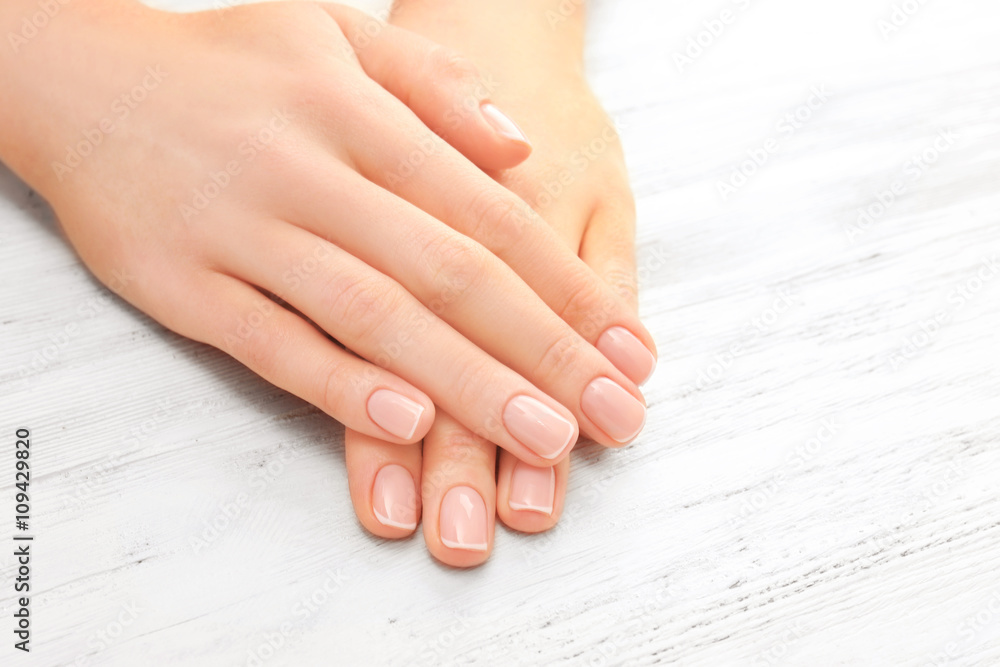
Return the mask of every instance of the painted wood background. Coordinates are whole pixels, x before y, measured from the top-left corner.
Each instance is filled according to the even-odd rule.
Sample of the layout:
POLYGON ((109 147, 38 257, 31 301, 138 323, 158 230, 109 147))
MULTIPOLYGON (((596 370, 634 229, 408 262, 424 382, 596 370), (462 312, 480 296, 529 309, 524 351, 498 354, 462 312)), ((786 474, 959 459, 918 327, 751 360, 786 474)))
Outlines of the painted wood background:
MULTIPOLYGON (((575 453, 565 518, 549 535, 523 536, 499 528, 493 558, 470 572, 440 567, 426 552, 420 536, 394 544, 366 535, 349 508, 340 426, 252 375, 223 354, 167 332, 99 287, 61 239, 46 205, 7 170, 0 171, 1 496, 13 504, 13 430, 26 425, 33 433, 34 652, 15 656, 11 642, 14 567, 10 520, 0 518, 0 663, 44 665, 606 665, 671 663, 697 665, 1000 665, 1000 241, 1000 4, 986 0, 841 0, 719 0, 705 3, 617 0, 593 8, 588 62, 595 86, 622 129, 639 207, 642 310, 662 352, 659 370, 646 392, 651 407, 646 433, 625 451, 575 453)), ((209 3, 159 0, 158 6, 189 10, 209 3)))

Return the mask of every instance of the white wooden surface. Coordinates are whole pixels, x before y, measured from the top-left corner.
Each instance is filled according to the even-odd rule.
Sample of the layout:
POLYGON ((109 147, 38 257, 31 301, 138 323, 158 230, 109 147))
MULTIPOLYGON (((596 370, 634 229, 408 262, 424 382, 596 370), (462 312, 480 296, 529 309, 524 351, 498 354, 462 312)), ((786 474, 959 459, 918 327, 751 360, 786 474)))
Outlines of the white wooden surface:
MULTIPOLYGON (((892 2, 771 0, 705 3, 616 0, 593 10, 589 61, 595 85, 622 128, 639 205, 644 314, 661 347, 660 370, 648 388, 649 426, 638 442, 620 453, 588 449, 575 455, 565 519, 552 533, 531 538, 499 529, 491 562, 468 572, 441 567, 426 552, 420 536, 394 544, 367 536, 350 512, 340 426, 259 379, 219 352, 171 335, 97 286, 62 240, 45 205, 7 171, 0 172, 1 497, 0 538, 0 663, 51 665, 257 665, 284 665, 539 664, 871 665, 1000 664, 1000 353, 1000 275, 978 270, 1000 254, 1000 55, 1000 6, 988 0, 928 2, 885 40, 877 22, 892 15, 892 2), (12 432, 23 425, 33 429, 34 651, 25 658, 11 650, 12 432), (776 150, 744 186, 723 202, 716 185, 773 136, 776 150), (681 72, 673 56, 725 7, 735 19, 681 72), (777 124, 808 100, 813 86, 825 86, 830 96, 791 134, 777 124), (901 195, 863 230, 857 214, 897 181, 901 195), (943 130, 957 135, 929 166, 914 172, 906 161, 930 148, 943 130), (726 368, 712 365, 737 343, 726 368)), ((195 8, 209 3, 159 1, 160 7, 195 8)))

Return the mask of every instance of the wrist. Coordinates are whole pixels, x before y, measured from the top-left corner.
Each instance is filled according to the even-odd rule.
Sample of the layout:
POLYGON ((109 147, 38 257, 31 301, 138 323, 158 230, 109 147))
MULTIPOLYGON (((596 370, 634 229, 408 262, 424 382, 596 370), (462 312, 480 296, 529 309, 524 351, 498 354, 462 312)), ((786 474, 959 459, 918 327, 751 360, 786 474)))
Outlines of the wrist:
POLYGON ((582 77, 585 28, 585 0, 505 0, 471 3, 466 0, 397 0, 393 6, 392 23, 413 30, 436 42, 454 48, 477 63, 491 69, 505 63, 516 62, 521 65, 582 77))

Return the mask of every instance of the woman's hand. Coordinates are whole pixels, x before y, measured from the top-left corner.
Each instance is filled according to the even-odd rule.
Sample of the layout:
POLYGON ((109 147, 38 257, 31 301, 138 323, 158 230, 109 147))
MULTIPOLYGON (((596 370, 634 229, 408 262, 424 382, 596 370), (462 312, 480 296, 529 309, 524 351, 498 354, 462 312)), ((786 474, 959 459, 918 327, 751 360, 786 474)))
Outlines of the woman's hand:
MULTIPOLYGON (((544 3, 535 3, 531 14, 505 4, 494 16, 488 3, 466 5, 443 2, 398 2, 392 21, 468 55, 495 87, 491 97, 504 109, 510 108, 533 143, 534 151, 524 163, 512 169, 491 172, 495 179, 530 204, 553 227, 566 246, 579 254, 636 312, 636 290, 634 246, 635 211, 617 132, 584 80, 581 67, 582 21, 572 18, 554 34, 530 18, 544 16, 544 3)), ((352 499, 359 519, 368 530, 382 537, 397 538, 411 534, 423 514, 423 534, 430 552, 443 563, 469 567, 486 561, 492 548, 495 514, 517 531, 536 532, 554 527, 563 509, 569 466, 568 458, 549 468, 535 467, 500 451, 499 474, 495 472, 497 446, 474 435, 442 411, 438 413, 434 426, 425 438, 423 448, 399 447, 347 429, 346 454, 352 499)), ((656 361, 651 352, 626 330, 614 330, 598 342, 598 347, 637 383, 649 378, 656 361), (607 344, 611 336, 621 340, 619 347, 607 344)), ((557 283, 562 277, 553 272, 548 279, 557 283)))
MULTIPOLYGON (((533 465, 550 466, 564 458, 581 431, 605 445, 620 445, 636 437, 645 416, 642 397, 633 381, 595 347, 605 330, 623 328, 652 344, 638 320, 524 203, 426 128, 435 127, 477 161, 496 167, 521 161, 528 149, 492 109, 481 111, 487 92, 466 86, 475 75, 430 42, 334 4, 266 3, 193 14, 166 14, 123 0, 68 4, 40 35, 0 58, 0 87, 13 93, 0 111, 0 156, 51 202, 72 244, 99 279, 168 328, 225 350, 265 378, 319 407, 358 432, 397 444, 417 442, 430 428, 437 404, 462 425, 533 465)), ((34 4, 12 0, 0 10, 0 27, 13 26, 34 4)))

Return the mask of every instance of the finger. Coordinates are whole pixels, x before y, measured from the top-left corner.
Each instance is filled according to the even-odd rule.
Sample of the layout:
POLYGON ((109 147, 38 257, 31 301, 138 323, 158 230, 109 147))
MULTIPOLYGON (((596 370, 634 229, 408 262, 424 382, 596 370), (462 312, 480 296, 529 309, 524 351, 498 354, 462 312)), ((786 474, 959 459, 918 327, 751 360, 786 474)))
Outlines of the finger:
POLYGON ((364 527, 375 535, 386 538, 399 538, 408 536, 415 530, 421 514, 420 496, 417 491, 421 474, 421 446, 402 447, 348 428, 345 432, 345 456, 351 499, 357 516, 364 527))
POLYGON ((513 120, 488 100, 495 85, 485 80, 473 64, 455 52, 407 30, 390 25, 360 11, 339 5, 324 5, 325 9, 337 20, 356 53, 362 67, 371 78, 411 109, 420 120, 480 168, 490 170, 510 168, 524 161, 531 153, 531 146, 523 132, 513 120))
POLYGON ((451 412, 471 429, 535 465, 551 465, 568 453, 579 432, 572 413, 522 377, 474 345, 437 316, 393 280, 369 266, 350 253, 298 227, 273 220, 270 224, 249 225, 221 251, 225 268, 245 281, 277 294, 353 352, 421 387, 436 404, 451 412))
POLYGON ((358 358, 332 343, 311 325, 243 282, 216 273, 198 286, 204 300, 196 311, 204 316, 182 333, 225 351, 266 380, 311 403, 350 428, 398 444, 418 443, 433 421, 435 409, 430 398, 394 374, 358 358))
POLYGON ((449 565, 460 567, 467 567, 481 564, 489 557, 493 543, 496 498, 495 473, 496 447, 489 442, 475 436, 444 412, 439 410, 438 416, 424 441, 423 470, 421 489, 423 508, 423 532, 428 549, 435 558, 449 565))
POLYGON ((417 122, 408 122, 400 110, 390 114, 392 104, 386 103, 387 112, 370 119, 370 134, 385 139, 378 143, 347 137, 348 150, 358 169, 377 185, 390 191, 488 249, 506 264, 563 320, 593 346, 609 328, 618 327, 630 332, 655 356, 655 344, 636 314, 573 250, 567 248, 555 231, 520 199, 479 170, 470 168, 470 164, 449 146, 435 137, 413 138, 421 136, 417 122))
POLYGON ((518 460, 506 452, 500 452, 499 472, 497 479, 497 512, 502 521, 511 528, 530 533, 541 532, 552 528, 558 521, 563 509, 570 464, 570 456, 551 467, 545 468, 535 467, 518 460))
MULTIPOLYGON (((645 410, 640 390, 612 362, 556 315, 506 264, 479 244, 344 167, 336 167, 337 175, 303 174, 298 179, 298 197, 286 204, 284 214, 318 235, 328 236, 331 241, 378 271, 393 278, 435 314, 492 357, 523 377, 571 411, 584 434, 605 446, 617 447, 633 440, 641 429, 645 410), (366 220, 364 234, 331 218, 330 211, 347 220, 366 220)), ((507 449, 507 444, 488 433, 473 430, 507 449)), ((466 425, 463 415, 453 407, 445 408, 466 425)), ((410 379, 429 393, 428 385, 410 379)))
POLYGON ((627 191, 613 202, 597 204, 583 233, 580 245, 580 257, 634 310, 638 310, 637 285, 635 251, 635 211, 631 196, 627 191))
MULTIPOLYGON (((635 251, 635 215, 631 195, 627 192, 610 203, 600 205, 594 213, 585 231, 580 247, 580 256, 630 307, 633 312, 638 312, 638 290, 635 251)), ((597 348, 633 381, 640 385, 645 383, 655 370, 656 358, 643 343, 625 327, 611 327, 604 332, 597 341, 597 348)))

